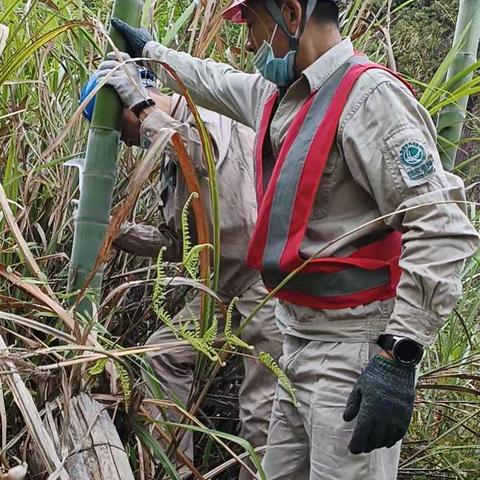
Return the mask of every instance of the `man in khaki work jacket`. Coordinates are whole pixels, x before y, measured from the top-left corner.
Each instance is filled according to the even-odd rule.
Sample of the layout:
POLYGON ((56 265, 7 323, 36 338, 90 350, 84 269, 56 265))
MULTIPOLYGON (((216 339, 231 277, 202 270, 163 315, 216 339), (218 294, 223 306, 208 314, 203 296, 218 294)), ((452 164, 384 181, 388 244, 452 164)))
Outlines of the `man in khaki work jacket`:
POLYGON ((425 347, 431 344, 453 308, 461 290, 460 275, 464 262, 478 247, 478 235, 464 214, 464 186, 459 178, 443 170, 436 147, 435 125, 402 80, 356 53, 349 38, 340 38, 336 0, 237 0, 223 13, 226 19, 248 24, 247 49, 255 53, 254 63, 259 73, 247 74, 211 60, 200 60, 153 42, 146 29, 135 29, 114 18, 115 27, 125 38, 131 55, 147 58, 167 86, 178 90, 176 83, 155 61, 165 62, 179 74, 196 103, 244 123, 257 131, 255 154, 259 214, 248 254, 249 264, 259 269, 268 287, 279 286, 286 276, 311 256, 316 258, 278 291, 277 321, 285 336, 281 363, 296 390, 298 409, 282 387, 277 387, 264 463, 268 480, 391 480, 397 477, 400 443, 411 421, 415 394, 415 372, 425 347))
MULTIPOLYGON (((239 297, 233 322, 238 326, 242 317, 246 317, 265 297, 267 293, 257 272, 246 267, 245 259, 248 242, 256 217, 256 204, 251 160, 254 136, 251 129, 216 113, 200 108, 199 112, 210 135, 214 148, 218 178, 221 226, 220 278, 218 296, 227 306, 234 297, 239 297)), ((208 179, 198 132, 192 115, 184 99, 177 95, 169 96, 161 94, 153 88, 147 88, 136 65, 130 62, 115 70, 120 65, 115 55, 111 53, 111 59, 103 62, 95 74, 97 81, 111 73, 107 83, 114 87, 125 105, 122 123, 122 140, 128 145, 142 145, 145 149, 155 140, 164 128, 172 129, 181 134, 196 169, 204 199, 209 199, 208 179), (149 98, 150 105, 135 114, 135 104, 149 98)), ((166 247, 164 260, 181 261, 181 212, 189 196, 186 185, 176 165, 174 156, 170 155, 162 172, 162 211, 166 223, 160 226, 128 223, 123 225, 119 237, 114 241, 117 247, 136 255, 156 257, 162 247, 166 247)), ((244 356, 245 375, 239 394, 240 435, 257 448, 265 445, 277 378, 257 360, 249 356, 244 356)), ((197 354, 192 347, 186 345, 157 351, 148 355, 148 359, 158 380, 166 393, 186 405, 191 391, 197 354)), ((277 360, 281 352, 281 335, 274 321, 274 301, 270 301, 266 306, 243 330, 242 339, 254 347, 257 354, 263 351, 268 352, 277 360)), ((173 319, 177 325, 188 321, 193 315, 200 316, 200 300, 198 296, 173 319)), ((146 343, 152 345, 159 345, 177 340, 172 331, 165 327, 154 333, 146 343)), ((185 432, 179 448, 193 461, 193 438, 191 432, 185 432)), ((240 480, 247 480, 253 477, 243 468, 240 473, 240 480)), ((184 467, 179 470, 183 479, 188 477, 189 470, 184 467)), ((220 320, 219 331, 223 329, 220 320)))

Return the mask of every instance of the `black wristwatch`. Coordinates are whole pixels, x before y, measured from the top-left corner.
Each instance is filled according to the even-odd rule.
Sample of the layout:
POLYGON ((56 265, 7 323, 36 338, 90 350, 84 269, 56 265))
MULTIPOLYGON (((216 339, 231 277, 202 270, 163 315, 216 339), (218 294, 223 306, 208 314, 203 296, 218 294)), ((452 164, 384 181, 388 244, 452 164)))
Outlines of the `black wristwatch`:
POLYGON ((415 366, 421 361, 424 351, 423 346, 411 339, 403 337, 385 334, 379 336, 377 343, 381 348, 393 356, 398 363, 407 366, 415 366))
POLYGON ((155 103, 153 99, 149 98, 142 101, 130 107, 130 110, 138 117, 140 113, 144 110, 149 107, 155 106, 155 103))

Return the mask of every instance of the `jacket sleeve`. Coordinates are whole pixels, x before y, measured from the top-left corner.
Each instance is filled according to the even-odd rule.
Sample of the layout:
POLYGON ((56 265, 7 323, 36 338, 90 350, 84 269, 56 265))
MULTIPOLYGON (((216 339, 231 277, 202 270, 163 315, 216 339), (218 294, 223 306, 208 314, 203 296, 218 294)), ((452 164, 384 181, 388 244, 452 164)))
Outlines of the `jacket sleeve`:
POLYGON ((431 344, 454 307, 461 293, 461 271, 465 260, 475 252, 479 244, 477 233, 466 215, 464 186, 460 178, 444 171, 437 151, 435 127, 428 113, 399 81, 383 74, 370 91, 363 94, 340 126, 340 137, 345 158, 354 178, 376 200, 381 216, 404 210, 384 220, 389 226, 402 233, 402 250, 400 264, 402 271, 393 312, 387 328, 387 333, 411 338, 424 345, 431 344))
POLYGON ((125 222, 121 227, 120 234, 113 243, 115 247, 134 255, 146 257, 157 257, 162 247, 166 248, 162 257, 167 261, 176 262, 181 261, 181 240, 178 234, 172 229, 164 225, 157 227, 129 222, 125 222))
POLYGON ((170 49, 156 42, 147 42, 143 53, 144 57, 152 59, 149 66, 156 71, 160 81, 178 93, 181 93, 177 83, 164 68, 154 62, 157 61, 166 63, 177 73, 186 86, 195 103, 205 108, 227 116, 248 126, 255 129, 264 100, 275 90, 275 86, 258 74, 249 74, 236 70, 228 65, 215 62, 209 59, 204 60, 193 57, 188 54, 170 49))
MULTIPOLYGON (((190 156, 199 175, 206 175, 206 168, 203 162, 203 150, 199 134, 192 115, 191 115, 184 98, 175 96, 171 100, 172 106, 169 114, 159 109, 157 109, 145 118, 140 128, 140 140, 141 144, 144 148, 148 148, 158 134, 159 130, 166 128, 174 130, 181 135, 190 156)), ((212 141, 216 161, 226 154, 223 147, 228 146, 231 133, 231 120, 213 112, 202 109, 200 109, 200 114, 212 141)), ((169 153, 173 153, 170 147, 166 147, 169 153)))

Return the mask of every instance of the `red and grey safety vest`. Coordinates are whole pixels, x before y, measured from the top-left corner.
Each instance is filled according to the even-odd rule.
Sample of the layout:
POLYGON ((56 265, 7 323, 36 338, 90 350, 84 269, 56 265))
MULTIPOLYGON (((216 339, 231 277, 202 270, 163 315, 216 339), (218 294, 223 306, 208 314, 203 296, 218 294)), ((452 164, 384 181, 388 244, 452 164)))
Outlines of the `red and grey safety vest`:
MULTIPOLYGON (((256 152, 256 187, 259 212, 255 228, 249 246, 248 265, 261 271, 266 286, 271 290, 278 286, 288 275, 304 263, 306 259, 300 257, 300 247, 304 238, 324 169, 337 134, 338 125, 349 94, 360 75, 371 69, 387 69, 371 62, 364 57, 356 55, 340 67, 325 84, 306 101, 297 114, 288 130, 275 163, 270 179, 264 188, 264 153, 273 110, 278 98, 278 92, 271 96, 265 104, 257 139, 256 152)), ((389 231, 381 238, 364 244, 347 257, 326 257, 313 259, 275 295, 289 302, 319 309, 336 309, 352 307, 394 297, 400 276, 399 260, 401 249, 401 235, 397 232, 389 231)))

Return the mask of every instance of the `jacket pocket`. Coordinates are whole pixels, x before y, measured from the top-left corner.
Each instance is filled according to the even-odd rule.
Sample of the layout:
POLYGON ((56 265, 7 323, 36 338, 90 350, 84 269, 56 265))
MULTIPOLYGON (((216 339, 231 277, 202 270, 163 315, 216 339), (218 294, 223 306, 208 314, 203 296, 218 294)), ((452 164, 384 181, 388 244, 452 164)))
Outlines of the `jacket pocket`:
POLYGON ((339 166, 341 162, 341 157, 337 148, 333 147, 324 170, 322 176, 318 190, 317 190, 312 212, 311 220, 319 220, 327 215, 333 196, 334 186, 339 176, 339 166))

